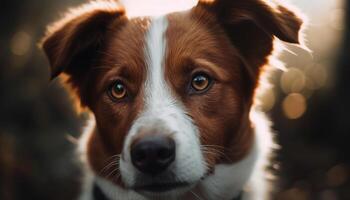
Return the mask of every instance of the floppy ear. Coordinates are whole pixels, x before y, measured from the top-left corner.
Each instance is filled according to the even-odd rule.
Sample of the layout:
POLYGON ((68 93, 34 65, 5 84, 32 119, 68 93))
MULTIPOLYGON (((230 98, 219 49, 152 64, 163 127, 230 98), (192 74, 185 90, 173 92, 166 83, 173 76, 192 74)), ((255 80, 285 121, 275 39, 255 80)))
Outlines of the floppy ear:
POLYGON ((68 81, 71 87, 78 92, 78 96, 81 96, 82 91, 82 87, 89 71, 89 67, 93 65, 97 57, 105 39, 109 26, 119 23, 121 24, 127 20, 124 14, 124 9, 117 4, 110 1, 94 1, 79 7, 71 10, 60 20, 49 27, 46 35, 43 39, 41 45, 49 60, 51 68, 51 78, 53 79, 63 72, 69 76, 68 81))
POLYGON ((259 72, 259 68, 267 62, 267 56, 270 55, 273 49, 273 39, 276 37, 283 41, 291 43, 299 43, 299 34, 302 24, 302 20, 292 11, 284 6, 264 0, 216 0, 212 1, 204 0, 200 0, 197 7, 200 9, 204 9, 213 14, 217 17, 218 21, 231 39, 232 43, 239 51, 245 60, 249 65, 256 79, 259 72))

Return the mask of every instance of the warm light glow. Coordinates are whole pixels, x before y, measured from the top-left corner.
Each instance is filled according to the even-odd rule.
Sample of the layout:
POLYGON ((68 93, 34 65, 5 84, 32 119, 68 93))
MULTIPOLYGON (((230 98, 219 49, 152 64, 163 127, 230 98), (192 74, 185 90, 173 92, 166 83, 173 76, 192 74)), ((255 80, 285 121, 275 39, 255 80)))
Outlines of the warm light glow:
POLYGON ((295 92, 300 92, 304 89, 306 80, 306 78, 304 74, 305 73, 296 68, 290 68, 286 71, 285 71, 281 77, 281 87, 284 93, 285 92, 287 94, 295 92))
POLYGON ((283 110, 286 117, 290 119, 297 119, 299 118, 305 113, 307 105, 306 104, 306 100, 304 96, 298 93, 293 93, 289 95, 283 100, 283 110))
POLYGON ((32 40, 31 36, 27 33, 23 31, 20 31, 16 33, 12 38, 10 46, 12 53, 19 56, 25 55, 29 50, 31 45, 32 40))
POLYGON ((341 8, 337 9, 335 9, 331 11, 330 17, 329 21, 330 19, 329 25, 333 28, 337 30, 343 30, 344 28, 344 20, 345 10, 341 8))
POLYGON ((329 186, 334 187, 338 187, 344 184, 348 181, 349 177, 349 168, 345 165, 341 164, 333 167, 327 172, 327 182, 329 186))
POLYGON ((314 64, 309 66, 305 69, 305 73, 307 74, 308 78, 306 82, 306 87, 311 90, 314 90, 319 89, 327 84, 328 79, 328 75, 327 71, 323 65, 314 64))
POLYGON ((126 13, 128 17, 145 16, 157 16, 166 14, 172 12, 182 11, 187 10, 191 8, 197 4, 198 0, 123 0, 122 3, 125 6, 127 13, 126 13))
POLYGON ((290 189, 289 189, 283 192, 279 195, 277 199, 292 200, 311 200, 309 192, 303 188, 295 187, 290 189))
POLYGON ((271 110, 275 104, 276 99, 275 94, 273 90, 274 89, 269 89, 263 93, 259 99, 261 100, 262 104, 262 110, 266 112, 271 110))

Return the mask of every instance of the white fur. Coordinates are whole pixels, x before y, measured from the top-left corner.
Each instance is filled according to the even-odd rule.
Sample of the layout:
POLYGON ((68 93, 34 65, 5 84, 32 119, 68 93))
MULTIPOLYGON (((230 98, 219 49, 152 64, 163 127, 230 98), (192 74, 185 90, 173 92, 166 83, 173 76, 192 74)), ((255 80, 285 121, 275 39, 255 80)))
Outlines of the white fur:
POLYGON ((92 171, 89 164, 88 165, 87 154, 87 150, 88 142, 92 134, 95 127, 96 121, 95 123, 95 118, 92 114, 89 120, 80 138, 79 137, 79 142, 77 152, 78 150, 78 155, 83 165, 84 174, 83 178, 83 182, 81 195, 78 200, 93 200, 92 193, 91 193, 95 176, 92 171))
POLYGON ((225 200, 230 200, 233 198, 238 196, 245 186, 249 179, 254 167, 258 154, 258 145, 256 140, 255 143, 249 154, 242 160, 234 164, 228 165, 222 164, 215 166, 214 175, 208 177, 199 184, 199 188, 201 192, 203 197, 207 200, 218 200, 216 199, 225 200))
POLYGON ((123 151, 125 160, 121 160, 120 165, 121 173, 123 180, 127 185, 132 186, 135 182, 135 178, 139 172, 132 166, 130 155, 130 144, 133 139, 139 132, 143 128, 150 128, 158 130, 164 134, 172 135, 176 144, 176 158, 170 169, 179 181, 196 182, 205 174, 205 164, 200 150, 200 146, 197 129, 193 124, 191 120, 187 115, 183 105, 171 94, 171 90, 164 79, 164 63, 166 52, 166 38, 165 36, 168 24, 167 18, 164 16, 155 18, 152 21, 146 37, 146 59, 148 66, 148 72, 144 90, 146 95, 144 98, 145 108, 135 121, 125 141, 125 145, 123 151))
POLYGON ((250 114, 250 118, 254 126, 256 138, 256 145, 257 159, 255 164, 250 178, 247 185, 247 193, 246 200, 259 200, 268 199, 268 196, 271 189, 268 182, 271 178, 272 175, 267 172, 266 168, 270 162, 270 157, 273 150, 278 148, 279 146, 274 143, 273 137, 273 133, 271 129, 271 122, 264 113, 258 111, 253 108, 253 110, 250 114))
POLYGON ((215 168, 215 174, 207 178, 199 184, 199 188, 206 200, 229 200, 237 196, 243 189, 244 195, 244 200, 263 200, 268 198, 268 192, 269 192, 266 168, 269 163, 269 157, 274 146, 271 129, 270 128, 270 122, 263 113, 253 108, 250 114, 250 119, 254 127, 254 132, 255 136, 254 145, 250 152, 243 160, 231 165, 217 165, 215 168))

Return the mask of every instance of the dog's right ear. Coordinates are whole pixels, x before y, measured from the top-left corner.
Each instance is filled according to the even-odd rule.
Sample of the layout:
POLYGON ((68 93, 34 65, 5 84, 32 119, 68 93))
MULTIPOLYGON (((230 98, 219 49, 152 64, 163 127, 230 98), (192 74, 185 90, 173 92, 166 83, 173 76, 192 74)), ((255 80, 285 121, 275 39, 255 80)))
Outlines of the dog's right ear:
POLYGON ((124 9, 118 3, 111 1, 94 1, 80 7, 70 10, 62 19, 50 26, 48 28, 46 36, 42 40, 41 45, 49 60, 51 67, 51 79, 53 79, 63 72, 68 75, 69 79, 68 79, 70 86, 78 92, 78 96, 81 96, 81 86, 85 80, 89 68, 97 58, 96 57, 101 49, 110 25, 114 27, 124 24, 127 20, 124 9))
POLYGON ((252 97, 257 86, 259 78, 264 66, 268 63, 268 58, 271 54, 274 47, 273 43, 275 38, 288 43, 300 44, 301 34, 300 34, 303 24, 303 20, 298 13, 281 1, 259 0, 199 0, 198 4, 193 10, 200 14, 209 13, 217 19, 217 23, 222 27, 234 46, 241 55, 245 68, 249 75, 249 89, 248 98, 252 97))

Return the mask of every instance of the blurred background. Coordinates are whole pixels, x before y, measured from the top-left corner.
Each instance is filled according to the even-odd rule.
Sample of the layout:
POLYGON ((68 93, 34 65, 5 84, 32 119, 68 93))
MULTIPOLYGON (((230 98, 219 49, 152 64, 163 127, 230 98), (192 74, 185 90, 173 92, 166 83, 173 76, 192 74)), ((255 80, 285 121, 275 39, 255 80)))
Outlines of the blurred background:
MULTIPOLYGON (((270 77, 274 87, 263 96, 264 103, 263 108, 273 118, 277 141, 282 147, 276 154, 275 162, 272 166, 279 178, 275 200, 350 200, 350 77, 350 7, 350 3, 345 0, 291 0, 309 19, 309 25, 304 32, 307 46, 312 50, 312 54, 296 46, 287 46, 289 50, 282 53, 279 58, 286 63, 286 71, 277 71, 270 77)), ((37 47, 37 43, 44 34, 46 25, 58 18, 67 7, 78 5, 85 0, 62 0, 58 1, 38 0, 0 0, 0 7, 0 196, 0 200, 45 199, 55 200, 74 199, 78 190, 80 173, 74 154, 74 144, 66 138, 70 135, 77 138, 87 116, 75 114, 69 97, 58 81, 49 82, 49 68, 48 63, 42 52, 37 47)))

